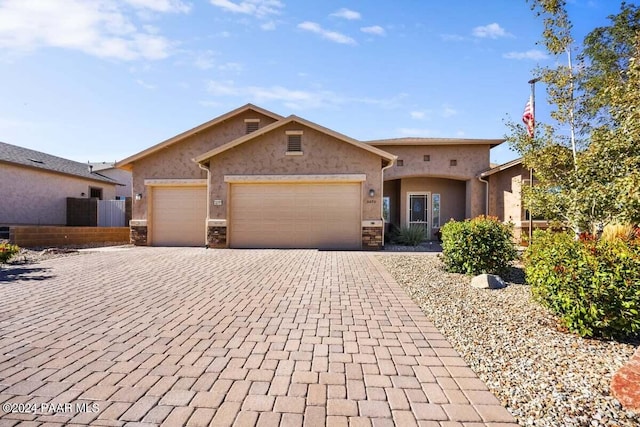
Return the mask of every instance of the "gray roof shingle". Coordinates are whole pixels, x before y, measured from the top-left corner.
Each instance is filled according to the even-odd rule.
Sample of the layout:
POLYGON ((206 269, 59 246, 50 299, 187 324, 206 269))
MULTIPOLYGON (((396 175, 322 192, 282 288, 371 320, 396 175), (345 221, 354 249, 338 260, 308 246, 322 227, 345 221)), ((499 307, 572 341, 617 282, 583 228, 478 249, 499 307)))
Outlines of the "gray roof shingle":
POLYGON ((46 170, 112 184, 118 184, 118 182, 96 172, 90 172, 87 164, 66 159, 41 152, 1 142, 0 143, 0 162, 6 162, 26 166, 33 168, 46 170))

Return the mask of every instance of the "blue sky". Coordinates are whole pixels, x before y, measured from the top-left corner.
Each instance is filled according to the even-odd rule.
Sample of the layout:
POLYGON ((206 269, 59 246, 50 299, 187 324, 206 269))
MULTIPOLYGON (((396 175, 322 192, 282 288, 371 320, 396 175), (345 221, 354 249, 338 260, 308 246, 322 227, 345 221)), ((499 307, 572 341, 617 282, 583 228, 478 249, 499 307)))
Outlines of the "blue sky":
MULTIPOLYGON (((526 0, 368 0, 0 0, 0 140, 83 162, 119 160, 249 102, 285 116, 295 114, 360 140, 413 136, 428 137, 502 138, 507 130, 503 123, 507 116, 519 121, 530 90, 527 82, 536 66, 555 63, 536 42, 541 39, 542 22, 533 15, 526 0)), ((619 12, 619 2, 608 0, 569 0, 568 9, 574 25, 574 37, 579 41, 594 27, 608 24, 607 16, 619 12)), ((537 89, 537 118, 544 121, 550 112, 542 86, 537 89)), ((504 162, 517 157, 505 144, 492 150, 491 161, 504 162)))

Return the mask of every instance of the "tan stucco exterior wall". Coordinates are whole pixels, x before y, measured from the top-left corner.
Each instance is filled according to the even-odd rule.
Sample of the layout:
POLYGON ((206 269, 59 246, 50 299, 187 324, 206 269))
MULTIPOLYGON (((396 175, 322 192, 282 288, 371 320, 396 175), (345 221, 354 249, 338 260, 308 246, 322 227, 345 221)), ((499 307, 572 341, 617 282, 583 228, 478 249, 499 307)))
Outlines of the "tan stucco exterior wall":
POLYGON ((465 191, 466 186, 465 181, 460 181, 436 178, 408 178, 402 180, 400 184, 400 225, 407 225, 407 192, 427 192, 440 194, 441 198, 441 203, 440 224, 442 225, 452 218, 456 220, 463 220, 465 217, 465 191))
POLYGON ((66 197, 81 198, 83 192, 88 197, 90 187, 102 188, 104 200, 114 199, 116 194, 115 185, 29 168, 0 162, 0 218, 0 224, 59 225, 66 225, 66 197))
POLYGON ((133 163, 133 194, 142 194, 142 199, 133 202, 133 219, 147 219, 147 206, 149 198, 148 189, 144 184, 144 179, 207 179, 207 174, 192 159, 206 152, 242 136, 246 134, 245 119, 260 119, 260 129, 274 122, 274 119, 254 111, 250 110, 215 125, 210 128, 151 154, 133 163))
POLYGON ((529 172, 520 165, 512 167, 495 173, 488 178, 490 190, 489 195, 489 215, 495 216, 502 221, 511 221, 517 224, 525 219, 521 201, 522 183, 524 179, 528 179, 529 172))
POLYGON ((228 183, 224 182, 224 175, 319 175, 342 174, 366 174, 366 181, 362 183, 363 212, 362 220, 381 220, 382 181, 381 158, 377 155, 313 129, 294 122, 276 129, 213 157, 210 162, 210 194, 209 219, 226 219, 228 203, 228 183), (302 143, 303 155, 286 155, 287 145, 286 131, 298 131, 303 130, 302 143), (375 198, 370 198, 368 193, 371 188, 375 191, 375 198), (213 205, 214 200, 222 200, 222 206, 213 205))
POLYGON ((490 165, 489 155, 490 151, 490 145, 448 145, 410 146, 376 145, 376 147, 398 156, 398 161, 402 159, 404 166, 395 165, 385 171, 385 180, 408 177, 425 176, 466 180, 476 177, 479 173, 488 169, 490 165), (451 160, 457 160, 457 166, 450 166, 451 160), (425 154, 430 156, 430 161, 424 161, 425 154))

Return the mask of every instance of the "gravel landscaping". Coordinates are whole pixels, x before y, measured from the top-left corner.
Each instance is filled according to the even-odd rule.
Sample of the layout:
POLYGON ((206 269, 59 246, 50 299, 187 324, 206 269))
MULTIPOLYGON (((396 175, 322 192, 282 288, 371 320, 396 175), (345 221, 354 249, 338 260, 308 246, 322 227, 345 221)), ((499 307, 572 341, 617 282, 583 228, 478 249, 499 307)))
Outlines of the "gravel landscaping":
POLYGON ((507 279, 509 286, 501 290, 485 290, 473 288, 469 285, 471 278, 460 274, 446 273, 437 254, 381 254, 378 259, 449 341, 522 426, 640 426, 640 415, 624 410, 616 399, 610 396, 609 389, 612 375, 631 357, 639 342, 627 343, 585 339, 562 331, 552 315, 532 301, 529 287, 524 283, 522 271, 516 268, 507 279))

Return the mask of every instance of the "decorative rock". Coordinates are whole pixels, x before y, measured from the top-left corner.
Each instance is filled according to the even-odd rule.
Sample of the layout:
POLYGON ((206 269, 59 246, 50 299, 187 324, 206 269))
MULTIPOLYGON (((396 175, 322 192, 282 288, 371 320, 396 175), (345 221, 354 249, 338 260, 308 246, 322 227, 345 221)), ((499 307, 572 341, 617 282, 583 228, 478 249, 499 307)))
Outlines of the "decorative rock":
POLYGON ((483 289, 501 289, 507 286, 505 283, 499 276, 491 274, 481 274, 473 278, 471 282, 471 286, 476 288, 483 289))
POLYGON ((632 411, 640 415, 640 349, 639 347, 627 364, 626 364, 614 374, 611 383, 611 393, 618 399, 625 409, 632 411))

